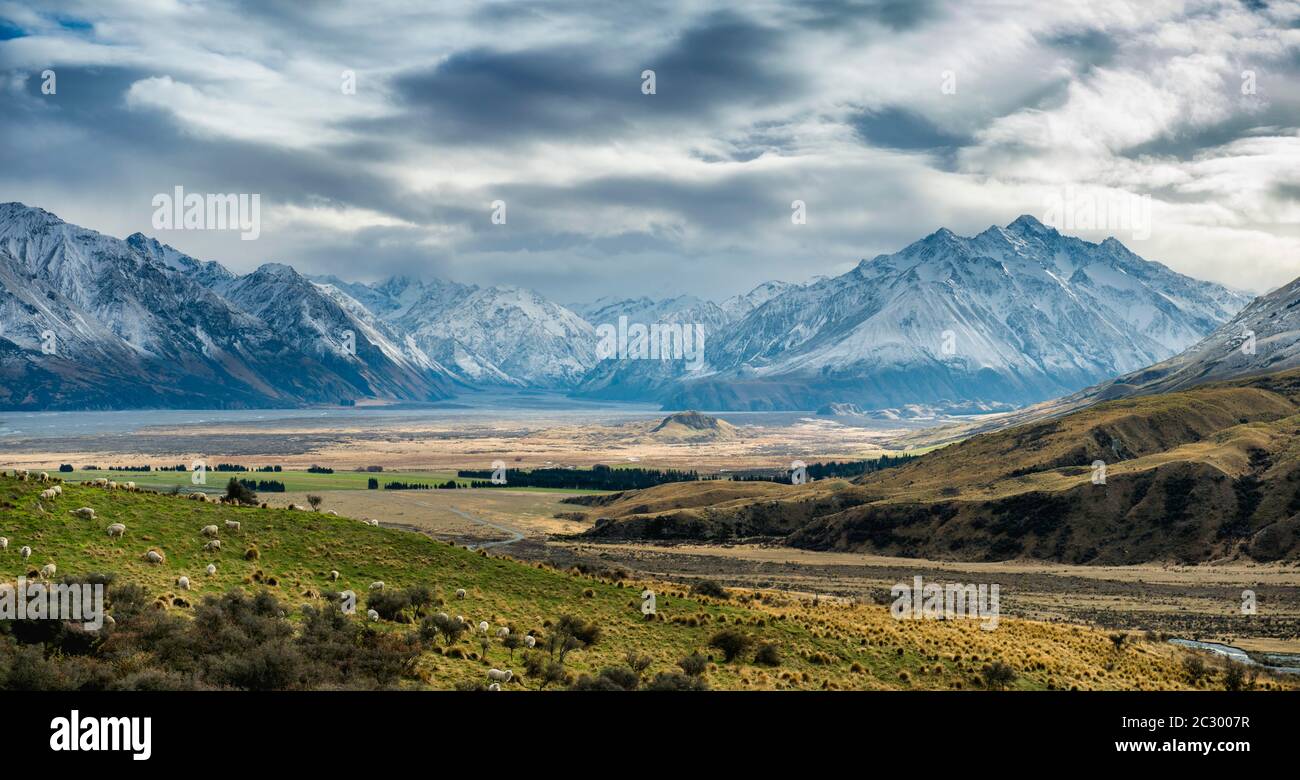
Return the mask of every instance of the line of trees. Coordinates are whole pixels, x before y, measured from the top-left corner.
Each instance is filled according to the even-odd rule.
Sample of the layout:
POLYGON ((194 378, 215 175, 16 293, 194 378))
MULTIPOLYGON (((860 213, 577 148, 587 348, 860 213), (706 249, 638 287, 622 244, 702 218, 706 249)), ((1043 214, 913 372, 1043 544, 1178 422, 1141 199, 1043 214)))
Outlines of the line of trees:
POLYGON ((696 471, 666 470, 637 467, 616 469, 605 465, 596 465, 589 469, 544 468, 527 471, 516 469, 506 469, 504 485, 491 482, 493 472, 489 470, 459 470, 457 476, 476 480, 474 487, 534 487, 572 489, 615 490, 629 490, 676 482, 698 481, 701 477, 696 471), (478 480, 486 480, 482 485, 478 480))

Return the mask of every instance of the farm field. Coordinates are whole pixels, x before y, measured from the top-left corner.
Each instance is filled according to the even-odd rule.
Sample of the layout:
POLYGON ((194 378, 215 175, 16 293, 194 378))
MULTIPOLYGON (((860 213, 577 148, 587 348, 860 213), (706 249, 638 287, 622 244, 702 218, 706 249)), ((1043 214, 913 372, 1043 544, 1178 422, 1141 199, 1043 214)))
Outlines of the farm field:
MULTIPOLYGON (((258 481, 278 481, 285 484, 286 491, 303 491, 366 490, 370 478, 378 479, 381 490, 385 483, 393 481, 435 484, 441 484, 454 480, 459 485, 467 487, 475 480, 457 477, 455 471, 410 471, 373 473, 349 471, 337 471, 332 474, 319 473, 302 470, 286 470, 278 472, 208 470, 204 484, 198 486, 192 482, 192 472, 162 471, 139 472, 78 469, 60 474, 68 481, 75 482, 104 478, 120 482, 133 481, 140 487, 163 490, 176 487, 189 491, 216 493, 224 492, 226 484, 230 478, 258 481)), ((567 494, 587 492, 598 493, 602 491, 562 490, 547 488, 514 488, 508 486, 489 490, 513 490, 552 491, 567 494)), ((267 492, 268 498, 279 494, 267 492)), ((401 492, 430 492, 422 490, 401 492)))
MULTIPOLYGON (((271 592, 284 604, 291 622, 300 621, 304 604, 323 608, 329 590, 349 588, 365 596, 369 585, 378 579, 389 591, 423 585, 434 595, 431 607, 461 613, 468 619, 544 636, 566 614, 600 625, 599 640, 570 654, 564 673, 570 679, 623 663, 629 652, 647 656, 646 674, 674 671, 678 660, 697 651, 708 659, 700 675, 709 687, 732 689, 951 689, 989 686, 983 676, 990 664, 1004 664, 1010 676, 998 684, 1015 689, 1142 689, 1194 687, 1183 668, 1189 652, 1135 633, 1120 645, 1107 632, 1083 626, 1004 618, 996 631, 982 631, 975 621, 897 621, 884 606, 849 599, 805 598, 771 591, 737 590, 720 597, 691 596, 685 586, 637 576, 618 567, 586 568, 587 574, 470 550, 403 530, 367 526, 351 518, 311 512, 212 505, 163 494, 114 492, 67 484, 64 495, 45 506, 37 495, 42 486, 0 476, 0 533, 12 541, 0 556, 0 579, 9 580, 55 562, 60 577, 111 573, 117 581, 142 585, 159 610, 185 616, 204 598, 236 589, 271 592), (777 648, 775 665, 760 664, 746 653, 728 662, 709 646, 711 637, 727 628, 777 648), (205 553, 201 527, 239 521, 239 531, 222 531, 223 549, 205 553), (643 620, 637 593, 647 585, 657 590, 659 620, 643 620), (125 539, 108 539, 103 528, 114 521, 127 525, 125 539), (95 520, 78 519, 68 512, 83 505, 96 509, 95 520), (148 564, 141 557, 150 548, 165 553, 163 564, 148 564), (15 552, 18 545, 31 545, 34 554, 25 564, 15 552), (180 590, 175 583, 182 574, 193 582, 191 590, 180 590), (327 578, 330 569, 341 572, 337 583, 327 578), (203 573, 209 562, 217 566, 215 575, 203 573)), ((485 660, 476 641, 465 639, 447 644, 426 643, 399 683, 404 687, 449 688, 481 681, 489 664, 519 668, 519 653, 489 641, 485 660)), ((399 619, 376 621, 373 631, 409 637, 415 624, 399 619)), ((1296 681, 1263 675, 1260 688, 1294 687, 1296 681)), ((538 681, 521 675, 507 688, 540 688, 538 681)), ((1216 687, 1221 674, 1213 669, 1194 686, 1216 687)), ((0 638, 0 657, 13 649, 9 638, 0 638)))

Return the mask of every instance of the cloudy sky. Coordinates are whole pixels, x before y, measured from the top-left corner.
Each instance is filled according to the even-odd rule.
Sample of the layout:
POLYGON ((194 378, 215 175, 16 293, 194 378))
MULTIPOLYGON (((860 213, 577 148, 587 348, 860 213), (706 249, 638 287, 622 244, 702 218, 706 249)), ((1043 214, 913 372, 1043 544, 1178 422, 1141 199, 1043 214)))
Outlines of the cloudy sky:
POLYGON ((1192 275, 1260 293, 1300 275, 1300 3, 1271 0, 1034 2, 916 0, 551 2, 205 2, 172 0, 0 1, 0 198, 41 206, 72 222, 122 237, 139 229, 194 255, 245 272, 269 260, 364 281, 400 274, 530 286, 565 303, 609 294, 722 298, 768 279, 796 281, 845 271, 861 258, 898 249, 942 226, 969 235, 1027 212, 1047 220, 1055 208, 1123 217, 1112 229, 1066 229, 1093 241, 1114 234, 1140 254, 1192 275), (263 231, 255 242, 229 232, 153 230, 153 196, 179 185, 194 193, 260 193, 263 231), (506 223, 493 225, 491 203, 506 201, 506 223), (791 221, 794 200, 806 203, 806 225, 791 221), (42 92, 45 70, 55 71, 55 94, 42 92), (654 94, 645 94, 645 70, 654 71, 654 94), (1140 223, 1145 196, 1150 198, 1150 225, 1140 223), (344 89, 345 71, 355 74, 355 95, 344 89))

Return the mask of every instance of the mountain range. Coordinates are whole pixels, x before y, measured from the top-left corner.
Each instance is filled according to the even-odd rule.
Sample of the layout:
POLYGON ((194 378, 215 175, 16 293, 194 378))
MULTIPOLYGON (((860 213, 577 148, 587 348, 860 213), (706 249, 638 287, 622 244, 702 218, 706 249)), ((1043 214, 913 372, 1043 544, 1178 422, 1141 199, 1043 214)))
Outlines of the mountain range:
POLYGON ((837 403, 869 410, 913 404, 964 410, 1010 408, 1060 396, 1169 358, 1205 337, 1246 305, 1249 297, 1215 284, 1195 280, 1138 257, 1113 238, 1096 244, 1065 236, 1027 216, 967 239, 942 229, 894 254, 863 261, 846 274, 801 284, 773 281, 718 303, 686 294, 669 299, 613 298, 564 306, 524 288, 396 277, 372 284, 301 274, 287 264, 267 263, 241 276, 215 262, 198 260, 140 233, 119 240, 63 221, 42 209, 7 202, 0 214, 0 409, 227 408, 390 401, 435 401, 480 388, 557 390, 584 397, 660 402, 666 409, 813 409, 837 403), (597 328, 626 322, 700 324, 706 333, 703 367, 691 372, 684 360, 599 359, 597 328))

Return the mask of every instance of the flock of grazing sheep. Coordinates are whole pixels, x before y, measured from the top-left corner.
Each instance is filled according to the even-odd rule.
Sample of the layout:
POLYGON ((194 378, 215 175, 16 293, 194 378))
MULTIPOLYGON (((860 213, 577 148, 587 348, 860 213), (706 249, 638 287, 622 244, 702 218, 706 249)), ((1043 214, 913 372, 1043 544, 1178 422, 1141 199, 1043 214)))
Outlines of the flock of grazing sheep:
MULTIPOLYGON (((45 472, 32 473, 25 469, 16 469, 13 476, 20 481, 34 481, 53 485, 39 494, 40 500, 54 502, 63 494, 62 480, 45 472)), ((199 535, 207 540, 202 548, 204 552, 217 552, 221 551, 220 529, 216 524, 209 524, 200 529, 199 535)), ((109 491, 120 490, 141 492, 134 482, 118 482, 101 478, 80 483, 84 486, 101 488, 109 491)), ((488 669, 489 690, 500 691, 502 683, 508 683, 514 678, 513 670, 488 669)), ((109 538, 124 539, 128 528, 122 523, 112 523, 106 528, 109 538)), ((158 549, 149 549, 141 557, 152 565, 165 563, 165 555, 158 549)), ((212 503, 228 503, 227 497, 213 498, 203 493, 186 493, 186 499, 212 503)), ((96 520, 96 510, 91 507, 82 507, 68 512, 75 517, 86 520, 96 520)), ((57 565, 51 561, 38 571, 42 579, 50 580, 57 574, 57 565)), ((240 521, 226 520, 223 525, 228 532, 239 533, 241 529, 240 521)), ((190 577, 182 575, 175 582, 180 590, 191 590, 190 577)), ((27 561, 33 553, 31 546, 25 545, 18 550, 22 561, 27 561)), ((488 621, 481 621, 478 625, 479 632, 486 636, 492 630, 488 621)), ((383 590, 386 583, 376 580, 368 586, 371 591, 383 590)), ((341 600, 355 601, 355 593, 349 590, 339 594, 341 600)), ((536 646, 537 637, 529 635, 523 638, 528 649, 536 646)), ((509 635, 509 627, 497 628, 496 636, 502 640, 509 635)), ((376 610, 368 609, 367 618, 373 622, 381 618, 376 610)), ((217 566, 210 562, 205 570, 208 577, 217 573, 217 566)), ((373 527, 379 527, 378 519, 361 519, 363 524, 373 527)), ((9 547, 9 538, 0 536, 0 552, 9 547)), ((329 576, 333 582, 341 578, 338 570, 331 570, 329 576)), ((464 588, 455 590, 457 599, 467 598, 464 588)), ((456 615, 457 623, 468 626, 469 622, 462 615, 456 615)), ((289 510, 306 511, 306 507, 289 504, 289 510)), ((451 620, 447 613, 439 613, 438 617, 444 620, 451 620)), ((269 508, 269 504, 261 503, 262 508, 269 508)), ((106 616, 106 623, 113 619, 106 616)), ((41 511, 46 511, 42 504, 41 511)))

